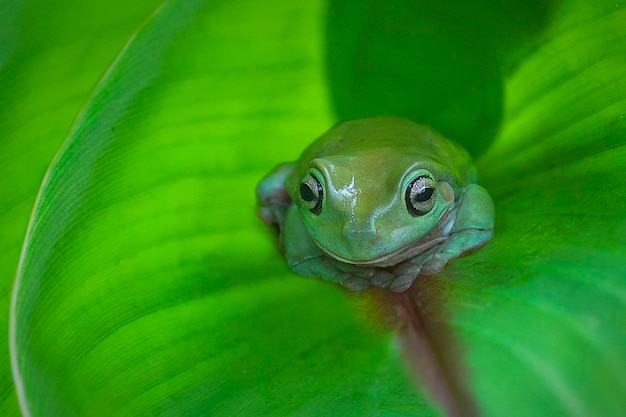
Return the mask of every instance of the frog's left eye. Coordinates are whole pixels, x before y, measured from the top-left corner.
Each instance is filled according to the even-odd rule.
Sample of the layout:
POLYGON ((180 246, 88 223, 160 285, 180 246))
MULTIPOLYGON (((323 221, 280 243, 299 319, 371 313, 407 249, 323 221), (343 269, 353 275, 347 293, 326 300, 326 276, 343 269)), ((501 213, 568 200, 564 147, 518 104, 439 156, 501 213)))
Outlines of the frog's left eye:
POLYGON ((318 215, 321 213, 323 194, 323 188, 321 183, 317 177, 311 173, 310 173, 301 181, 299 190, 300 196, 304 204, 313 214, 318 215))
POLYGON ((428 176, 422 175, 413 180, 407 187, 405 194, 405 200, 408 212, 414 217, 422 216, 426 214, 434 207, 436 200, 436 184, 434 180, 428 176))

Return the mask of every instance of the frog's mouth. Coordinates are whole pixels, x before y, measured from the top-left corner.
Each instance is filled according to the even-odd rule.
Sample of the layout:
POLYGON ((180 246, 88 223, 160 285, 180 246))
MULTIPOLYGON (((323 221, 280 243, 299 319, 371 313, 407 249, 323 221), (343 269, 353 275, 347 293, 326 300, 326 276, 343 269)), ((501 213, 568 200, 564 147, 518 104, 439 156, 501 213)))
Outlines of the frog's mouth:
POLYGON ((319 242, 314 240, 317 245, 329 256, 341 262, 351 264, 363 266, 386 267, 393 266, 421 254, 430 249, 446 241, 453 226, 456 216, 456 210, 452 210, 445 213, 435 227, 430 231, 415 241, 398 249, 373 258, 359 259, 348 258, 332 252, 326 248, 319 242))
POLYGON ((431 238, 424 242, 421 239, 409 245, 389 253, 387 253, 377 257, 368 259, 352 259, 343 257, 329 251, 318 243, 318 246, 328 255, 341 262, 346 263, 363 266, 387 267, 396 265, 406 260, 416 256, 428 250, 429 249, 442 243, 447 239, 447 236, 440 236, 435 238, 431 238))

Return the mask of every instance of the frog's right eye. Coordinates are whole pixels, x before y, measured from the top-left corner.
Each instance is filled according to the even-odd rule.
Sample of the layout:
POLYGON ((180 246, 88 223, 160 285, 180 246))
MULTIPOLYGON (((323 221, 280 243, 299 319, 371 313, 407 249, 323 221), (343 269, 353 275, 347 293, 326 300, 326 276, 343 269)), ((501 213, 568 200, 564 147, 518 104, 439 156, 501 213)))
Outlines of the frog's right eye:
POLYGON ((406 189, 405 196, 405 200, 408 211, 413 217, 418 217, 427 214, 435 205, 437 196, 436 195, 436 183, 432 178, 426 175, 421 175, 410 183, 406 189))
POLYGON ((310 173, 300 183, 299 191, 302 202, 313 214, 318 215, 321 213, 323 196, 323 188, 319 179, 314 174, 310 173))

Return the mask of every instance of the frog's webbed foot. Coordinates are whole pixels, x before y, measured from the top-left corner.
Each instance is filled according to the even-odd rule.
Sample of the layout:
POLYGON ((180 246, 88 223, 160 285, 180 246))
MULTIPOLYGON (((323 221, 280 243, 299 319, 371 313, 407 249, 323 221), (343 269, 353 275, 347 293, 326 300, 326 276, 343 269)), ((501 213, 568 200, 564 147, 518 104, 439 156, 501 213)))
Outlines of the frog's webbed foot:
POLYGON ((403 262, 392 268, 394 279, 389 285, 388 288, 395 292, 403 292, 408 289, 422 272, 423 267, 434 257, 438 250, 439 246, 435 246, 418 255, 403 262))
POLYGON ((421 275, 432 275, 441 271, 449 261, 456 258, 464 255, 477 249, 486 243, 492 236, 492 230, 466 229, 455 233, 444 243, 438 248, 438 252, 432 255, 430 259, 425 262, 420 272, 421 275))
POLYGON ((485 189, 475 184, 470 184, 465 189, 460 201, 455 223, 447 240, 436 247, 436 252, 424 262, 420 272, 421 275, 432 275, 441 271, 449 261, 473 251, 484 245, 493 235, 494 212, 493 201, 485 189))
POLYGON ((402 292, 409 288, 419 275, 426 276, 440 273, 450 261, 477 249, 489 240, 492 235, 492 230, 470 229, 465 229, 452 234, 445 242, 432 248, 417 256, 399 264, 393 268, 393 272, 396 277, 388 287, 391 291, 402 292))
POLYGON ((386 288, 396 276, 390 272, 377 268, 371 268, 343 263, 336 260, 325 255, 320 255, 300 260, 293 260, 288 262, 291 269, 298 274, 309 276, 317 276, 322 277, 326 280, 339 284, 352 291, 356 291, 368 288, 372 286, 386 288))
POLYGON ((349 290, 356 291, 371 287, 388 288, 396 278, 394 274, 385 270, 374 268, 362 268, 365 272, 359 271, 355 274, 354 271, 342 273, 342 280, 341 284, 349 290))
POLYGON ((349 273, 343 277, 342 285, 351 290, 359 290, 371 287, 388 288, 389 286, 396 278, 394 274, 386 270, 375 268, 363 268, 369 271, 366 276, 361 276, 349 273))

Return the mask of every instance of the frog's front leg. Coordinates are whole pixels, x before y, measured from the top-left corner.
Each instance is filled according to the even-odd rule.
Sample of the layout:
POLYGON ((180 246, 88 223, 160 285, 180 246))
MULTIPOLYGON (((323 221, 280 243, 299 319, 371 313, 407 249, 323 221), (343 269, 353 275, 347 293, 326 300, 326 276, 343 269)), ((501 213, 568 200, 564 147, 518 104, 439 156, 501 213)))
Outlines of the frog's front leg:
POLYGON ((285 216, 287 209, 291 204, 291 200, 286 190, 286 181, 293 171, 295 166, 295 163, 285 163, 277 166, 266 176, 261 180, 257 186, 257 198, 259 206, 258 211, 259 216, 267 225, 276 225, 282 231, 285 221, 285 216))
POLYGON ((434 246, 416 256, 398 264, 393 267, 393 271, 395 279, 389 284, 388 288, 395 292, 403 292, 410 287, 420 274, 423 267, 439 250, 439 246, 434 246))
POLYGON ((339 284, 351 290, 359 290, 374 286, 379 286, 383 287, 395 277, 389 272, 373 267, 364 267, 341 262, 325 254, 309 236, 302 220, 302 216, 297 205, 292 205, 287 211, 283 237, 282 235, 284 255, 290 268, 299 275, 322 278, 328 281, 339 284))
POLYGON ((430 275, 440 272, 449 261, 477 249, 486 243, 492 236, 495 217, 495 212, 493 202, 487 191, 476 184, 470 184, 464 190, 460 200, 454 225, 447 240, 435 248, 428 260, 423 264, 419 272, 420 275, 430 275))

